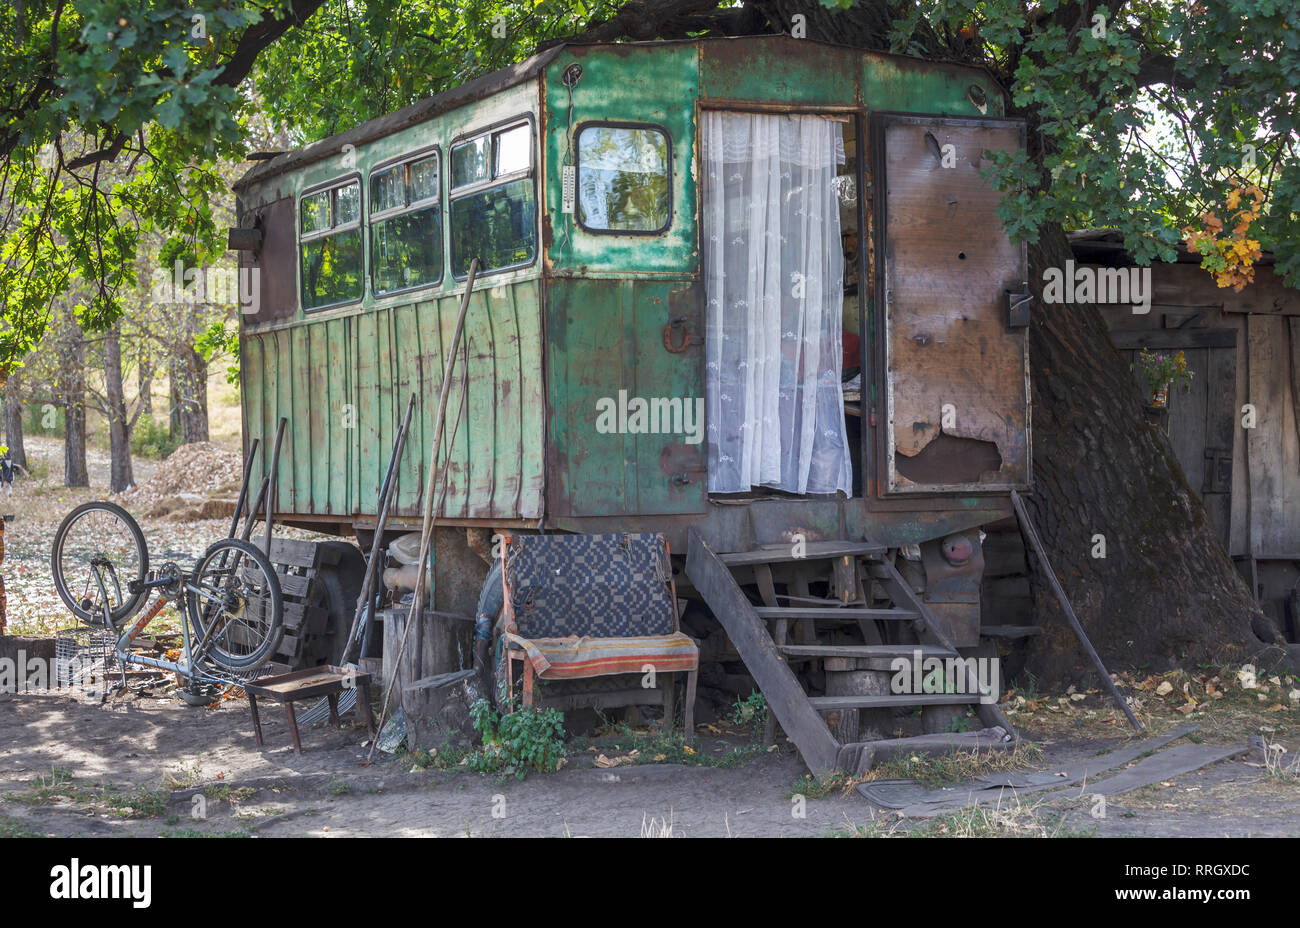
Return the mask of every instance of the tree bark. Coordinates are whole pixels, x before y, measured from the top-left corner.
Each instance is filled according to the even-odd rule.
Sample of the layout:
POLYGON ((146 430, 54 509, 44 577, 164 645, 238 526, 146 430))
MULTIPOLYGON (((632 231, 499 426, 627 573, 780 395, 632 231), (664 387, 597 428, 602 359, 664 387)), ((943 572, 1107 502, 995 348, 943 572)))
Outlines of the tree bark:
POLYGON ((180 348, 174 364, 175 400, 176 419, 181 443, 204 442, 209 440, 207 389, 207 366, 202 356, 189 345, 180 348))
POLYGON ((20 374, 16 372, 11 374, 4 388, 4 412, 6 443, 9 449, 8 453, 12 463, 26 470, 28 465, 25 449, 22 417, 23 411, 20 374))
MULTIPOLYGON (((1030 327, 1033 416, 1034 491, 1025 500, 1059 578, 1091 639, 1110 669, 1142 665, 1156 671, 1176 666, 1239 662, 1255 657, 1283 659, 1281 635, 1263 615, 1215 534, 1198 495, 1189 487, 1163 430, 1147 422, 1130 372, 1112 343, 1097 307, 1041 303, 1043 269, 1062 266, 1072 256, 1063 229, 1054 225, 1029 247, 1031 286, 1039 300, 1030 327), (1093 556, 1095 534, 1105 536, 1105 558, 1093 556)), ((1092 672, 1078 658, 1077 645, 1036 558, 1030 555, 1031 587, 1044 635, 1037 639, 1026 666, 1041 678, 1056 683, 1092 672)))
POLYGON ((62 397, 65 415, 65 487, 89 487, 89 479, 86 458, 85 373, 86 347, 80 326, 74 320, 70 325, 62 351, 63 357, 63 382, 62 397))
POLYGON ((122 492, 131 487, 134 481, 129 432, 124 394, 121 356, 120 325, 114 325, 106 337, 104 344, 104 362, 110 446, 110 490, 114 493, 122 492))

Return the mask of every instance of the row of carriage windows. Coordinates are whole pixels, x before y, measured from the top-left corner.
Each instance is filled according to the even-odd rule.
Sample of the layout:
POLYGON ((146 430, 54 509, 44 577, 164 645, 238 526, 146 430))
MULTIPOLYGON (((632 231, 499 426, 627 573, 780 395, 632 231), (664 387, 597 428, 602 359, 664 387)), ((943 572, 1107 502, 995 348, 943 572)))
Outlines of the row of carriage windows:
MULTIPOLYGON (((363 228, 360 179, 351 179, 304 195, 300 200, 299 231, 302 307, 307 310, 360 300, 365 287, 364 250, 369 249, 372 292, 377 296, 439 283, 443 278, 443 220, 440 152, 435 149, 370 173, 368 222, 363 228)), ((480 258, 480 274, 528 265, 536 258, 537 222, 531 124, 523 123, 486 133, 450 148, 448 221, 452 277, 463 280, 474 257, 480 258)), ((575 145, 578 168, 577 219, 584 229, 595 232, 657 234, 667 229, 671 215, 669 187, 671 151, 667 135, 654 127, 594 125, 580 128, 575 145)))

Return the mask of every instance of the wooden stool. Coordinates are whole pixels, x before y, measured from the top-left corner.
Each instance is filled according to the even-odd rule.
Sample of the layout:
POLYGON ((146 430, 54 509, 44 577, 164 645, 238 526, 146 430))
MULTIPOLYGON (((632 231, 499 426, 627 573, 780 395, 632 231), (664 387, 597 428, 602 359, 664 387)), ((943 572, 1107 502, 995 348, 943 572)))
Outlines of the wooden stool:
POLYGON ((243 686, 249 701, 255 738, 259 747, 264 745, 257 703, 259 696, 285 705, 293 746, 297 754, 303 754, 293 703, 299 700, 326 697, 329 705, 331 725, 342 726, 338 711, 338 695, 352 684, 358 689, 359 707, 371 738, 376 735, 370 699, 371 674, 328 665, 317 667, 259 679, 243 686))

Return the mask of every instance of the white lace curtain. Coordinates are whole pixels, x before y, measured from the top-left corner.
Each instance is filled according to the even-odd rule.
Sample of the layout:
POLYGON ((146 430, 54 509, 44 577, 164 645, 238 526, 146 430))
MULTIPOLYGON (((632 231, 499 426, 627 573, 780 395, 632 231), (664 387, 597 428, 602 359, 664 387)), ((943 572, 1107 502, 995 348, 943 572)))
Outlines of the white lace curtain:
POLYGON ((764 486, 799 494, 850 493, 851 469, 841 393, 843 256, 835 181, 837 165, 845 163, 841 124, 819 116, 785 116, 706 111, 703 116, 705 286, 707 301, 706 342, 706 409, 710 493, 733 493, 764 486))

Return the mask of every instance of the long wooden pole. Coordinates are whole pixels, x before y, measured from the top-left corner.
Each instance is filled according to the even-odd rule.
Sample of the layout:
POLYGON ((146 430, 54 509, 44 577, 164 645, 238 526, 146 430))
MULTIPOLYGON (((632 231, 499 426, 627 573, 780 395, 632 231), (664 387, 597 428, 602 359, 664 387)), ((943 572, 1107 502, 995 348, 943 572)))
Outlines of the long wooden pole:
MULTIPOLYGON (((402 644, 394 661, 392 678, 388 683, 381 708, 380 731, 383 725, 392 691, 398 677, 398 668, 413 626, 421 612, 430 542, 435 519, 435 491, 439 469, 437 465, 444 428, 444 420, 455 363, 479 265, 479 258, 474 258, 471 263, 451 345, 445 356, 444 375, 440 387, 438 407, 434 424, 435 431, 430 455, 429 470, 425 488, 418 570, 410 607, 403 632, 402 644)), ((377 738, 372 743, 369 756, 373 756, 377 738)))
POLYGON ((385 533, 400 464, 418 397, 414 392, 410 397, 404 417, 398 432, 378 501, 376 527, 354 616, 340 663, 347 664, 356 646, 364 616, 370 605, 370 596, 376 579, 383 537, 385 533))
POLYGON ((1143 727, 1130 708, 1127 701, 1118 689, 1082 627, 1054 571, 1034 525, 1030 519, 1022 499, 1016 490, 1011 490, 1011 499, 1022 529, 1034 550, 1060 604, 1079 641, 1094 664, 1102 680, 1116 703, 1123 711, 1134 728, 1140 731, 1143 727))

